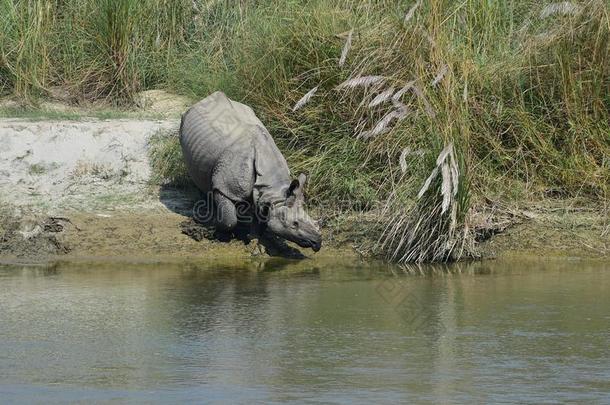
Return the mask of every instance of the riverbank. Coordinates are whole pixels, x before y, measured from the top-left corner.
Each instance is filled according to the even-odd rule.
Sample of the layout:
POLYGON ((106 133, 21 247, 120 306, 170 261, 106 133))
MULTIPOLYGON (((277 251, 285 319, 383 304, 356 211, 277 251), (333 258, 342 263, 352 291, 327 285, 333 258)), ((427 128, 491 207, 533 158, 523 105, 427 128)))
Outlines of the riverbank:
POLYGON ((4 222, 0 229, 0 234, 4 233, 4 239, 0 239, 0 263, 43 263, 57 261, 91 261, 146 262, 226 261, 245 262, 251 259, 284 258, 301 258, 316 261, 323 261, 340 256, 356 258, 360 255, 347 243, 337 242, 326 232, 327 246, 319 253, 293 248, 287 251, 269 250, 256 240, 247 243, 236 239, 226 242, 194 236, 192 232, 192 223, 187 216, 169 211, 153 210, 149 211, 113 211, 109 213, 94 213, 70 212, 60 217, 30 214, 17 218, 3 218, 4 222), (301 257, 294 256, 297 250, 303 253, 301 257))
MULTIPOLYGON (((185 232, 190 224, 189 218, 178 213, 153 211, 147 212, 115 211, 110 214, 73 212, 61 217, 52 217, 39 214, 23 214, 20 218, 4 216, 1 220, 0 263, 41 263, 57 261, 97 261, 142 262, 211 261, 231 259, 238 261, 265 259, 275 257, 285 257, 285 253, 262 251, 257 239, 247 244, 239 240, 224 242, 203 238, 197 239, 185 232)), ((593 211, 541 209, 529 212, 533 217, 512 226, 478 246, 483 260, 523 256, 607 259, 610 251, 607 234, 603 234, 603 218, 593 211)), ((324 229, 325 245, 321 252, 317 253, 299 249, 307 261, 322 262, 342 256, 348 259, 368 258, 365 246, 373 241, 363 238, 365 224, 354 217, 342 219, 342 225, 332 225, 324 229)))
MULTIPOLYGON (((325 247, 321 253, 261 244, 257 239, 247 244, 243 239, 224 242, 215 240, 213 232, 194 223, 189 216, 199 195, 193 188, 159 183, 151 166, 149 152, 154 140, 160 135, 172 137, 179 123, 179 108, 161 119, 142 118, 100 119, 80 116, 76 119, 22 118, 0 119, 0 140, 3 158, 0 162, 0 262, 38 262, 89 259, 136 261, 212 260, 229 256, 241 260, 274 256, 320 260, 338 256, 370 257, 378 232, 371 231, 380 226, 380 210, 355 211, 350 210, 331 215, 313 206, 314 216, 322 220, 325 247)), ((598 258, 607 257, 610 250, 608 208, 584 200, 549 198, 510 204, 490 201, 478 206, 470 221, 477 239, 476 251, 485 259, 515 255, 541 255, 598 258)))

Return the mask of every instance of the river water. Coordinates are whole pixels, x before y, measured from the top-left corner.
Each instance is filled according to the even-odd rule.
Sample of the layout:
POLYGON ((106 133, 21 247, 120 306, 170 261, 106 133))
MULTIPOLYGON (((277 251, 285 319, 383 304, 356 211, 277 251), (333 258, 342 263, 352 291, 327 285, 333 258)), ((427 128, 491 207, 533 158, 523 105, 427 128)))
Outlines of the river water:
POLYGON ((610 403, 610 264, 572 260, 491 262, 445 267, 412 268, 408 274, 397 268, 339 260, 329 264, 277 261, 243 264, 159 264, 77 263, 40 267, 0 267, 0 403, 128 402, 277 403, 293 400, 310 403, 542 403, 547 402, 610 403))

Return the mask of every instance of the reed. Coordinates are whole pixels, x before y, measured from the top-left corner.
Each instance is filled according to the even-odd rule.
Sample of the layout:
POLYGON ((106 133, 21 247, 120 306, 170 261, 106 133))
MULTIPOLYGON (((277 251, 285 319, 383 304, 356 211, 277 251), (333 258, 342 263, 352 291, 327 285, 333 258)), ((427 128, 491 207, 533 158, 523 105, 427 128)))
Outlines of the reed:
POLYGON ((52 45, 48 40, 53 19, 53 2, 49 0, 15 2, 10 0, 0 0, 0 93, 10 91, 26 103, 34 99, 47 84, 50 69, 52 45))
POLYGON ((178 135, 177 133, 157 133, 150 141, 149 157, 153 175, 151 181, 157 184, 168 185, 175 187, 184 187, 190 185, 190 182, 186 165, 182 158, 182 153, 178 135))
POLYGON ((342 51, 341 56, 339 60, 339 65, 340 67, 344 65, 347 59, 347 56, 351 47, 353 34, 353 30, 350 30, 347 37, 345 44, 342 51))
POLYGON ((305 106, 311 99, 315 94, 319 88, 320 87, 316 86, 305 94, 294 106, 292 110, 293 112, 298 110, 305 106))
POLYGON ((392 260, 402 263, 444 262, 458 260, 465 256, 471 257, 476 256, 473 231, 468 224, 468 215, 470 208, 468 187, 462 161, 458 157, 453 144, 449 144, 440 153, 430 174, 419 191, 416 202, 412 202, 398 191, 389 197, 382 215, 387 217, 386 226, 375 248, 392 260))

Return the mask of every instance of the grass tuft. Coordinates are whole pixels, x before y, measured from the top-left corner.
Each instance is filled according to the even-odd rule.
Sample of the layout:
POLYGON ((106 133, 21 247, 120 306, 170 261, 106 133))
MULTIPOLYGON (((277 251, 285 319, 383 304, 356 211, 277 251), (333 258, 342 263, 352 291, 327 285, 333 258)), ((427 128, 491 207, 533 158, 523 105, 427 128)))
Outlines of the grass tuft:
POLYGON ((174 133, 160 133, 153 136, 149 142, 149 157, 152 170, 151 182, 158 184, 163 184, 181 187, 192 185, 186 166, 182 157, 182 152, 178 136, 174 133))
POLYGON ((401 263, 443 262, 459 260, 464 256, 472 257, 477 255, 474 249, 474 234, 468 225, 468 214, 470 209, 468 184, 464 173, 464 169, 460 170, 460 165, 453 144, 449 144, 440 153, 431 172, 419 192, 416 202, 410 201, 409 197, 398 190, 389 198, 383 213, 386 218, 386 226, 375 249, 391 260, 401 263))

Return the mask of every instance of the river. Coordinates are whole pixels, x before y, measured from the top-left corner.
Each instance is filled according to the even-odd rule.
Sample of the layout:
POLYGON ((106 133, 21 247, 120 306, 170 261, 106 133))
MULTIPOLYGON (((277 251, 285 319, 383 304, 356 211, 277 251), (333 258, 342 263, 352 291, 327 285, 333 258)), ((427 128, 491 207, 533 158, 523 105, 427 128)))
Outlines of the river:
POLYGON ((350 260, 327 263, 275 261, 236 264, 216 263, 132 264, 114 263, 70 263, 39 267, 0 266, 0 403, 122 402, 281 403, 293 400, 308 403, 538 403, 549 402, 610 403, 610 263, 563 259, 544 261, 530 259, 415 268, 406 273, 399 268, 350 260))

